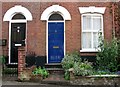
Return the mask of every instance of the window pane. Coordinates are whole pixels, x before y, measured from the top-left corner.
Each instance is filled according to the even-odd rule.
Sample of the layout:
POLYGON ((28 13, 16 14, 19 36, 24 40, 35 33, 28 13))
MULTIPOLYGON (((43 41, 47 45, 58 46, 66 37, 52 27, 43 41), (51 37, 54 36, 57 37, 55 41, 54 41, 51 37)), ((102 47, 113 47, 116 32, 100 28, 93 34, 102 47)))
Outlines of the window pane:
POLYGON ((101 21, 101 17, 99 16, 94 16, 93 19, 93 30, 98 30, 98 31, 102 28, 101 21))
POLYGON ((91 33, 83 33, 82 36, 82 48, 91 48, 91 33))
POLYGON ((83 30, 90 30, 91 28, 91 16, 90 15, 86 15, 84 16, 83 17, 83 30))
POLYGON ((26 19, 25 16, 19 13, 15 15, 11 18, 14 19, 26 19))
POLYGON ((49 21, 62 20, 64 20, 62 16, 59 14, 55 13, 53 14, 49 17, 49 21))
POLYGON ((99 43, 98 38, 99 38, 98 33, 93 33, 93 48, 98 48, 99 43))

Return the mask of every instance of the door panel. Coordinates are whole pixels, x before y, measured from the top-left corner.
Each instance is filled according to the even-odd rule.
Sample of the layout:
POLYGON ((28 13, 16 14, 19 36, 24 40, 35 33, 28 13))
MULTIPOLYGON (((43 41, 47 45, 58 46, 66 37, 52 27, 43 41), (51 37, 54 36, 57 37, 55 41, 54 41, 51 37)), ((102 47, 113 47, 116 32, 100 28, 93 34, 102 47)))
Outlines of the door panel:
POLYGON ((57 63, 61 62, 61 61, 64 56, 64 22, 49 22, 48 25, 48 63, 57 63))
POLYGON ((21 44, 21 46, 25 46, 25 38, 26 34, 25 36, 26 32, 26 23, 11 23, 11 44, 10 57, 11 61, 10 59, 11 63, 18 63, 18 47, 14 45, 17 44, 21 44))

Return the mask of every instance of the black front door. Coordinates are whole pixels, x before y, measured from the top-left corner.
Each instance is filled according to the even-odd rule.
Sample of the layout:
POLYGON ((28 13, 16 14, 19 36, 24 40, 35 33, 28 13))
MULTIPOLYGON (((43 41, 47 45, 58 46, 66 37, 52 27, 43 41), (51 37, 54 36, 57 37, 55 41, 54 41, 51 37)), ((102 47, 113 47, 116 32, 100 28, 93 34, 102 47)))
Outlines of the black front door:
POLYGON ((18 47, 23 46, 25 46, 25 42, 26 32, 26 23, 11 23, 11 43, 10 56, 10 63, 18 63, 18 47))

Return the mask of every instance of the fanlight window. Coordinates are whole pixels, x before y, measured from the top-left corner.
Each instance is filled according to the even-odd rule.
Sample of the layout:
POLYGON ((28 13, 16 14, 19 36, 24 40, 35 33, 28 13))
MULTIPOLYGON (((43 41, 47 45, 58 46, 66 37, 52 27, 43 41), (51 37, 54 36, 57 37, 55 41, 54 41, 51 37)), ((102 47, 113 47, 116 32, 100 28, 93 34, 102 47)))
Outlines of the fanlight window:
POLYGON ((19 13, 15 15, 12 17, 12 20, 21 19, 26 19, 25 16, 19 13))
POLYGON ((48 20, 51 21, 59 21, 57 20, 61 21, 59 20, 64 20, 62 16, 60 14, 54 13, 56 14, 52 14, 49 18, 48 20))

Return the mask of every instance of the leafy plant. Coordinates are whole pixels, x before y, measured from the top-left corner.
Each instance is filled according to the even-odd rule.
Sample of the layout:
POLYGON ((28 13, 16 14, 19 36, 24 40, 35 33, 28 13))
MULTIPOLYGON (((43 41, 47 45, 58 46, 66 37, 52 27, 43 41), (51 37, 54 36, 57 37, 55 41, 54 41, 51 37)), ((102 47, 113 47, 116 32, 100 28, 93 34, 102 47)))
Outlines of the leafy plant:
POLYGON ((110 75, 115 74, 115 72, 111 72, 107 70, 106 71, 100 70, 96 70, 98 71, 94 70, 93 73, 93 75, 105 75, 109 74, 110 75))
POLYGON ((118 60, 117 58, 118 62, 118 71, 120 71, 120 39, 118 42, 118 60))
POLYGON ((6 60, 5 62, 5 56, 3 55, 1 56, 0 57, 0 62, 1 64, 5 64, 6 60))
POLYGON ((115 72, 117 70, 118 66, 118 58, 117 60, 118 56, 118 42, 116 38, 115 37, 109 42, 106 41, 102 39, 102 36, 98 37, 100 38, 100 43, 99 47, 100 49, 97 55, 97 62, 96 60, 98 67, 98 69, 103 70, 109 70, 113 72, 115 72))
POLYGON ((78 52, 74 52, 70 54, 66 54, 63 59, 61 63, 63 68, 66 70, 72 68, 73 68, 74 63, 77 62, 81 62, 80 54, 78 52))
POLYGON ((73 68, 74 75, 79 75, 84 76, 92 74, 92 70, 93 68, 91 63, 85 60, 84 59, 83 63, 79 53, 78 52, 74 52, 70 54, 66 54, 62 61, 62 66, 65 70, 65 79, 68 80, 70 79, 70 74, 68 70, 68 69, 73 68))
POLYGON ((18 73, 16 68, 5 68, 3 72, 5 74, 17 74, 18 73))
POLYGON ((64 76, 65 80, 70 80, 70 72, 69 71, 65 71, 65 75, 64 76))
POLYGON ((34 68, 36 69, 32 72, 34 76, 35 75, 40 75, 44 78, 47 78, 49 74, 45 68, 41 69, 43 68, 39 67, 38 68, 34 68))
POLYGON ((82 76, 91 75, 92 73, 93 68, 91 63, 87 61, 85 61, 80 63, 78 62, 74 63, 74 68, 73 66, 74 70, 74 74, 78 76, 78 75, 82 76))

